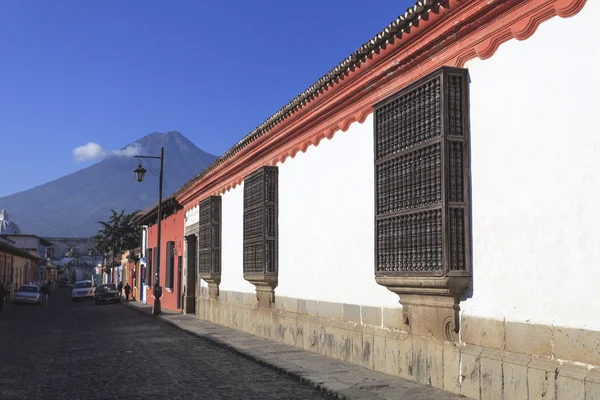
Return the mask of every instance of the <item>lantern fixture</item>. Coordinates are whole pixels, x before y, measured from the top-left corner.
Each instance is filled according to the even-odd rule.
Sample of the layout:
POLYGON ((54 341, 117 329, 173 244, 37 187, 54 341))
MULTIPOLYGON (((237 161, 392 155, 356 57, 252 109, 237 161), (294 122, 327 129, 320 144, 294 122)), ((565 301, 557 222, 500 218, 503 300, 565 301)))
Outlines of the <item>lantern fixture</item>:
POLYGON ((135 175, 135 177, 138 182, 142 182, 147 171, 145 168, 144 169, 140 163, 137 168, 133 171, 135 175))

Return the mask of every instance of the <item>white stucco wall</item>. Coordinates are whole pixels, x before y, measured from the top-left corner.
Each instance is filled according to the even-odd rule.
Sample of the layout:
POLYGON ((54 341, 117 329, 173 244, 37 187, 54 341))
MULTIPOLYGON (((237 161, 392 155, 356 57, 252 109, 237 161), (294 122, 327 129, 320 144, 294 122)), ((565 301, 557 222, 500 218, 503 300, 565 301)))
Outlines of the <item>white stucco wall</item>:
POLYGON ((243 183, 235 188, 228 191, 222 195, 222 238, 221 259, 222 263, 221 270, 221 279, 220 290, 225 290, 252 293, 255 292, 255 286, 243 279, 243 183))
POLYGON ((374 281, 374 245, 373 126, 372 115, 363 124, 353 123, 347 132, 339 132, 330 140, 325 139, 316 147, 312 147, 279 165, 279 284, 276 295, 355 304, 399 307, 398 297, 374 281))
POLYGON ((584 9, 575 17, 568 19, 555 18, 541 25, 532 38, 522 42, 514 40, 502 45, 496 54, 487 61, 475 60, 468 63, 471 79, 472 167, 474 262, 474 295, 460 306, 468 314, 542 323, 600 329, 600 118, 597 95, 600 91, 600 47, 597 42, 596 27, 600 14, 600 2, 588 1, 584 9))
POLYGON ((184 219, 184 229, 194 224, 199 222, 199 206, 196 206, 190 209, 191 210, 186 211, 184 219))
MULTIPOLYGON (((594 71, 600 68, 600 49, 595 40, 594 25, 600 16, 600 2, 589 2, 581 13, 570 19, 555 18, 541 25, 533 37, 523 41, 510 40, 489 60, 472 60, 467 64, 471 77, 471 105, 474 283, 473 295, 461 303, 462 312, 472 315, 549 324, 600 329, 600 267, 600 180, 600 112, 596 111, 596 94, 600 89, 600 78, 594 71)), ((279 284, 276 295, 318 300, 391 307, 399 307, 397 296, 375 283, 373 275, 373 254, 374 240, 372 115, 362 124, 354 123, 347 132, 338 132, 332 140, 325 140, 279 165, 279 284)), ((243 184, 222 195, 222 289, 254 293, 254 286, 243 279, 242 264, 243 236, 243 189, 243 184)))

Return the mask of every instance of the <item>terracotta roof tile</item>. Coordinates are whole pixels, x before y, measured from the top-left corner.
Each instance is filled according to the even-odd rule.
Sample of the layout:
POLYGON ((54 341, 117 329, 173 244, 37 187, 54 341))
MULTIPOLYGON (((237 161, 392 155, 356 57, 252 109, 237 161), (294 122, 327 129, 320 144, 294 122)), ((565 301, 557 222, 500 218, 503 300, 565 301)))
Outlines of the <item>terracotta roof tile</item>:
MULTIPOLYGON (((265 134, 290 114, 300 109, 309 102, 317 95, 336 83, 397 37, 401 36, 404 31, 409 28, 417 21, 441 4, 446 3, 448 0, 419 0, 380 32, 356 50, 326 74, 254 129, 232 147, 183 185, 172 195, 163 201, 164 202, 179 195, 200 179, 209 173, 253 141, 265 134)), ((155 210, 156 205, 142 212, 145 215, 155 210)))

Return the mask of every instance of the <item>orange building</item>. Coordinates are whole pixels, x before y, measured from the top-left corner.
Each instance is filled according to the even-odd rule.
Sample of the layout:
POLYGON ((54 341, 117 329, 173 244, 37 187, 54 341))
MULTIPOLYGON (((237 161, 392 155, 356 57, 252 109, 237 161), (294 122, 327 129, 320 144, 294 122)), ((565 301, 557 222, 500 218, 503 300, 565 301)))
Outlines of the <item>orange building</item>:
POLYGON ((136 222, 137 224, 147 226, 147 235, 146 264, 144 280, 146 285, 146 303, 152 304, 154 299, 153 288, 157 265, 159 266, 160 280, 160 285, 163 289, 161 300, 161 308, 171 310, 181 310, 183 306, 183 238, 182 234, 184 227, 184 213, 180 211, 181 207, 175 199, 170 198, 163 201, 162 211, 161 234, 160 261, 157 256, 157 207, 143 214, 136 222))

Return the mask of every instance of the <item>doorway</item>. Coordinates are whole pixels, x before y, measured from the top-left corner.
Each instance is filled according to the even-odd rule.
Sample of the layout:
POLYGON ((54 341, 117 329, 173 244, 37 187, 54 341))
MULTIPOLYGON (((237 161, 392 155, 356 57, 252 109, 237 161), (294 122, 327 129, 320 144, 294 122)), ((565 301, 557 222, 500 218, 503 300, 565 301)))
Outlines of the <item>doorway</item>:
POLYGON ((183 300, 182 281, 182 256, 178 256, 178 260, 177 279, 177 309, 181 309, 183 304, 183 300))

